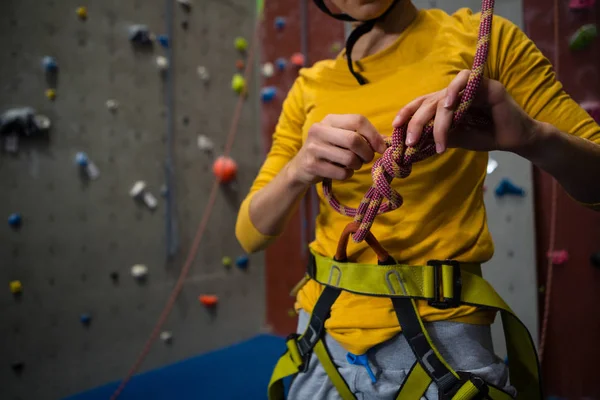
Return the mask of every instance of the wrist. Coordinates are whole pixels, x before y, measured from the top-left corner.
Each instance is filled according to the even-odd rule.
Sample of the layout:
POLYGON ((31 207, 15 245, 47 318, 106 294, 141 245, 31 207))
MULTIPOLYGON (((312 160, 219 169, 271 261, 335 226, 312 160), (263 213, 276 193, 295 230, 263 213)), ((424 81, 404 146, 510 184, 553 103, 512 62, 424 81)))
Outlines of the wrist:
POLYGON ((300 193, 305 191, 311 186, 310 183, 307 183, 300 178, 294 160, 291 160, 285 167, 283 172, 284 184, 286 188, 294 193, 300 193))
POLYGON ((529 136, 530 139, 525 143, 515 149, 514 153, 533 162, 541 153, 544 149, 544 144, 548 142, 552 137, 556 131, 556 128, 550 124, 535 120, 531 126, 529 136))

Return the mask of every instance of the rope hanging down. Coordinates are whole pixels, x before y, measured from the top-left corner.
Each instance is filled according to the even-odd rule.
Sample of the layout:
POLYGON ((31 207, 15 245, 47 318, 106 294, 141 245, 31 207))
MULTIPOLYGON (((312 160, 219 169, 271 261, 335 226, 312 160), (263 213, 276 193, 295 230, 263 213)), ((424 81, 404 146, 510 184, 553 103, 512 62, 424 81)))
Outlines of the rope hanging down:
MULTIPOLYGON (((363 241, 369 232, 376 216, 399 208, 403 202, 402 196, 390 186, 391 182, 394 178, 405 178, 410 175, 413 164, 436 154, 433 133, 434 123, 432 119, 425 127, 418 143, 413 146, 406 146, 407 125, 394 129, 392 136, 385 139, 388 147, 380 159, 375 162, 372 168, 372 176, 373 184, 363 198, 358 208, 346 207, 339 202, 332 191, 332 181, 328 179, 323 180, 323 187, 324 195, 332 206, 338 213, 354 218, 354 222, 359 224, 359 229, 352 235, 353 239, 356 243, 363 241), (388 201, 383 202, 384 198, 388 201)), ((485 125, 490 123, 489 119, 467 113, 480 86, 488 53, 495 0, 483 0, 482 3, 478 42, 471 73, 457 109, 454 114, 452 128, 462 122, 471 125, 485 125)))

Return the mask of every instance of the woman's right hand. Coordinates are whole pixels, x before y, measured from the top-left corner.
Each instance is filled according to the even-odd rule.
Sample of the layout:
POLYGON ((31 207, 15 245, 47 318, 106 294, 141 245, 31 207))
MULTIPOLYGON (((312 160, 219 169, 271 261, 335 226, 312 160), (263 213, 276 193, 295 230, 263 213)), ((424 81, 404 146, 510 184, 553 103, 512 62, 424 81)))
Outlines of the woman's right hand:
POLYGON ((382 137, 371 123, 363 116, 356 114, 329 114, 321 122, 313 124, 310 128, 305 142, 297 154, 288 165, 288 173, 293 181, 306 185, 316 184, 326 178, 337 180, 345 180, 350 178, 356 170, 360 169, 364 163, 372 161, 374 157, 374 152, 383 153, 387 147, 382 137))

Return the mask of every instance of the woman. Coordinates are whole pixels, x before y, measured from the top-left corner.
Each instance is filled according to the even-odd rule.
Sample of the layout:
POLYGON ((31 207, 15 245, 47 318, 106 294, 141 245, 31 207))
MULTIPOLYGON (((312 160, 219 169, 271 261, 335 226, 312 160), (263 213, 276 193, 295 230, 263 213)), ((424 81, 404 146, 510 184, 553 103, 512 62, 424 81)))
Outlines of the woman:
MULTIPOLYGON (((412 265, 422 265, 431 259, 454 259, 466 263, 483 263, 492 257, 493 245, 487 226, 482 195, 489 150, 515 152, 552 175, 575 200, 600 210, 600 126, 564 92, 549 62, 517 26, 502 18, 494 17, 484 79, 473 106, 490 117, 493 122, 488 128, 451 128, 452 117, 467 82, 477 40, 480 17, 463 8, 451 16, 439 10, 417 10, 410 0, 331 0, 349 20, 363 21, 349 39, 346 53, 302 70, 284 103, 270 151, 248 195, 241 207, 236 228, 238 240, 249 253, 266 248, 282 231, 299 200, 311 186, 325 179, 335 180, 334 190, 341 203, 356 206, 372 183, 371 164, 387 149, 383 138, 394 128, 408 124, 406 145, 416 144, 426 123, 435 118, 434 138, 437 155, 415 164, 411 176, 391 183, 404 197, 402 209, 380 215, 370 231, 396 260, 412 265)), ((332 307, 326 325, 326 343, 339 372, 357 398, 394 398, 414 361, 388 299, 343 292, 332 307), (366 354, 366 362, 354 366, 350 361, 366 354)), ((421 300, 417 307, 431 337, 447 362, 456 370, 473 372, 485 381, 514 395, 504 363, 492 351, 490 326, 496 314, 467 305, 441 310, 421 300)), ((320 206, 312 252, 328 256, 335 254, 338 237, 350 219, 333 211, 319 186, 320 206)), ((290 399, 336 399, 340 396, 313 355, 306 372, 299 374, 290 389, 290 399)), ((299 332, 303 332, 323 287, 312 279, 298 292, 299 332)), ((377 264, 376 256, 363 241, 350 247, 348 257, 357 262, 377 264)), ((437 399, 438 388, 432 383, 422 396, 427 399, 437 399)), ((323 10, 333 15, 322 1, 314 0, 323 10)))

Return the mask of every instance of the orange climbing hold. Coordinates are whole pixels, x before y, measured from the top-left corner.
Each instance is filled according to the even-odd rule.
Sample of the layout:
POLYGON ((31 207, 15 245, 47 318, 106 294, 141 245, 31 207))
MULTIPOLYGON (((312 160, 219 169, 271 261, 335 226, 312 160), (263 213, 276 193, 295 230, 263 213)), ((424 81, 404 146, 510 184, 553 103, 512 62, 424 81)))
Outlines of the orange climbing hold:
POLYGON ((228 157, 224 156, 219 156, 215 161, 213 165, 213 172, 219 182, 223 183, 227 183, 235 179, 237 172, 237 163, 232 159, 228 157))
POLYGON ((200 295, 199 297, 199 301, 206 307, 213 307, 217 305, 218 301, 218 297, 215 295, 200 295))
POLYGON ((244 60, 240 59, 239 58, 236 62, 236 68, 239 70, 243 70, 245 68, 245 64, 244 60))
POLYGON ((297 67, 303 67, 305 64, 305 56, 301 53, 294 53, 291 57, 290 59, 291 63, 297 67))

